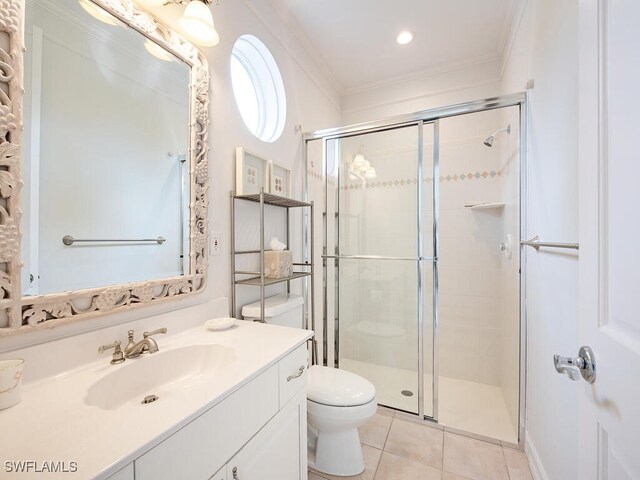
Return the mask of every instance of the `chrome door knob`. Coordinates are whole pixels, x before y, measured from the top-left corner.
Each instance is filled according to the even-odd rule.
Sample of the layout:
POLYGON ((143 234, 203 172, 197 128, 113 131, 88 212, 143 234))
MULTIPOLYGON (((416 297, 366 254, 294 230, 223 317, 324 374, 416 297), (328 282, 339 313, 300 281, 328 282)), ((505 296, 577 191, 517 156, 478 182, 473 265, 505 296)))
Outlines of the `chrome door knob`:
POLYGON ((581 377, 590 384, 594 383, 596 378, 596 372, 595 357, 591 348, 587 346, 582 346, 579 351, 578 357, 562 357, 558 355, 554 355, 554 365, 557 372, 566 375, 573 381, 578 381, 581 377))

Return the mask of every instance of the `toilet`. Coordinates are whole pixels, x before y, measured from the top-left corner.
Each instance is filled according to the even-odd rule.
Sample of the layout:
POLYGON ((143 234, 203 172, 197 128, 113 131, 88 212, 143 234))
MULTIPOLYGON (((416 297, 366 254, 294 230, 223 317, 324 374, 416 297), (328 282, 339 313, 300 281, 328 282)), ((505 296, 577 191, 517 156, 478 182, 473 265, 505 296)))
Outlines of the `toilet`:
MULTIPOLYGON (((376 393, 374 385, 363 377, 344 370, 315 365, 309 368, 308 375, 307 407, 308 417, 308 462, 310 467, 320 472, 336 476, 352 476, 364 472, 364 463, 358 428, 374 415, 377 409, 376 393)), ((265 299, 265 321, 270 324, 301 328, 303 303, 301 296, 290 294, 282 294, 265 299)), ((243 306, 242 311, 243 319, 254 320, 260 317, 260 302, 243 306)))
POLYGON ((374 385, 359 375, 343 370, 315 365, 309 368, 307 399, 309 466, 317 471, 337 476, 347 476, 358 475, 364 471, 364 464, 358 429, 377 412, 377 404, 374 385))

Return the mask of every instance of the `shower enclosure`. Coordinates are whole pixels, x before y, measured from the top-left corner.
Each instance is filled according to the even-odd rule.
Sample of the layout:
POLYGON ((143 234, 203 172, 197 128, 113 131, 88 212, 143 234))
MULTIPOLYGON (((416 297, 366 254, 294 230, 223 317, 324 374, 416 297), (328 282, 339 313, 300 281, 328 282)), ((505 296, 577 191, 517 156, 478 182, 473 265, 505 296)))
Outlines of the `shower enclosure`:
POLYGON ((324 212, 316 228, 324 247, 316 260, 323 263, 323 280, 315 294, 320 299, 317 312, 322 318, 323 363, 360 374, 376 385, 378 404, 458 431, 517 445, 522 438, 524 329, 520 303, 521 279, 520 247, 524 148, 525 94, 520 94, 422 112, 378 122, 306 134, 307 194, 324 212))

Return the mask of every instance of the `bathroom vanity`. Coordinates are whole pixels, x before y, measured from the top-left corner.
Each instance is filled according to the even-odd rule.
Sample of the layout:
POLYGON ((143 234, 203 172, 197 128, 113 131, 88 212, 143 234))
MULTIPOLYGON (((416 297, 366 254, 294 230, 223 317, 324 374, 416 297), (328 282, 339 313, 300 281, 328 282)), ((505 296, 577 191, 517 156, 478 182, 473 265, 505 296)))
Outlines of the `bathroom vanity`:
POLYGON ((111 366, 109 354, 74 370, 24 386, 22 403, 0 412, 0 442, 2 446, 3 478, 29 478, 40 475, 33 469, 26 473, 5 473, 8 463, 35 461, 40 469, 44 461, 74 463, 79 478, 126 480, 190 479, 295 480, 307 478, 306 415, 307 341, 313 335, 310 331, 239 321, 237 326, 222 332, 210 332, 202 326, 159 339, 159 352, 111 366), (143 403, 152 394, 157 400, 143 403))

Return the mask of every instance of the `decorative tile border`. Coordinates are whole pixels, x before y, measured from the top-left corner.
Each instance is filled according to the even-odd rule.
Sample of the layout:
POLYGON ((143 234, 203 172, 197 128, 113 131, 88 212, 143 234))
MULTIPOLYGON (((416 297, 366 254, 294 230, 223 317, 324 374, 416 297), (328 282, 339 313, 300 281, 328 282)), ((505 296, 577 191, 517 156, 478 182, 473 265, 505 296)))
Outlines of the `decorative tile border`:
MULTIPOLYGON (((364 184, 360 183, 349 184, 340 188, 346 190, 377 188, 398 187, 405 187, 417 185, 417 178, 408 178, 406 179, 400 179, 380 181, 368 181, 364 184)), ((503 176, 503 170, 495 171, 496 170, 478 172, 470 173, 464 173, 442 176, 438 177, 440 182, 465 181, 491 179, 503 176)), ((309 177, 323 182, 323 175, 313 171, 309 171, 309 177)), ((432 177, 424 177, 423 182, 428 183, 432 182, 432 177)))

